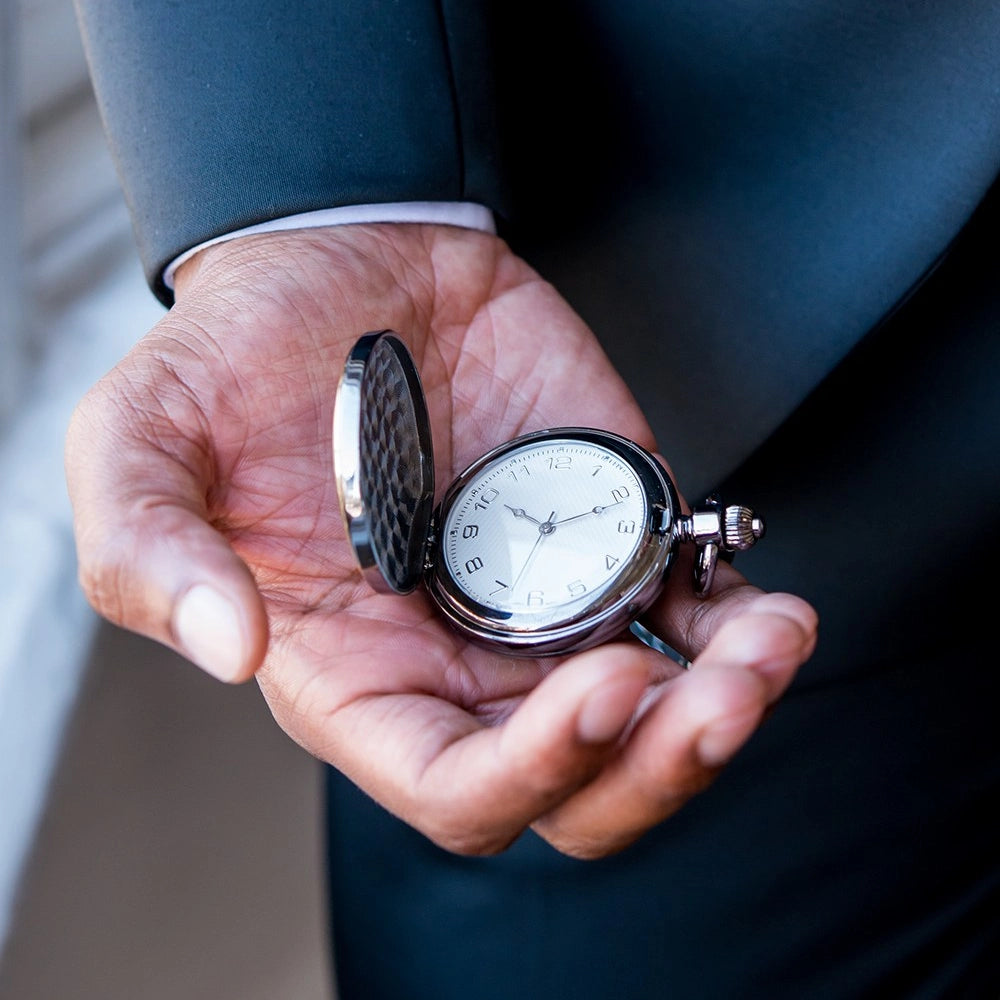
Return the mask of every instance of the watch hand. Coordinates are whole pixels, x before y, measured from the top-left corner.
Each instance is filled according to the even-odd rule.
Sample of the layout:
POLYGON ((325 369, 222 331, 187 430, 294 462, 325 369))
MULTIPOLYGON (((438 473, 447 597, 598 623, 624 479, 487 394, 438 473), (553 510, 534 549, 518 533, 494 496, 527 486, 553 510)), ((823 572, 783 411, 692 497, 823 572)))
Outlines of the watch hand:
POLYGON ((527 514, 523 508, 515 508, 505 504, 503 505, 509 509, 515 517, 528 520, 536 525, 540 526, 542 522, 539 522, 538 520, 527 514))
POLYGON ((526 571, 531 564, 536 553, 542 542, 546 537, 554 532, 555 528, 553 521, 556 512, 554 510, 545 522, 538 523, 539 530, 538 537, 534 543, 521 569, 511 585, 511 593, 513 594, 526 571))
POLYGON ((618 500, 613 503, 605 505, 598 505, 587 511, 561 520, 555 523, 561 525, 588 516, 601 513, 605 510, 622 502, 622 500, 618 500))

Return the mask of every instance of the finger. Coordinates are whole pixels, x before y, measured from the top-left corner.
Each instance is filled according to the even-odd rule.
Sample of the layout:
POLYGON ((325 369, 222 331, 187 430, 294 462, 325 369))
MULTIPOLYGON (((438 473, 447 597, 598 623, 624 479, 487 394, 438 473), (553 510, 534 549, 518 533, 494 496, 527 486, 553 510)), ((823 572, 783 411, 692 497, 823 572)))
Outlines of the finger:
POLYGON ((388 696, 344 709, 334 724, 354 737, 339 744, 346 752, 337 765, 384 805, 446 849, 460 854, 489 854, 504 849, 536 818, 573 793, 614 753, 615 742, 630 721, 648 685, 651 652, 638 647, 617 645, 579 655, 549 674, 502 725, 486 727, 452 704, 426 697, 388 696))
POLYGON ((688 672, 664 684, 618 754, 596 778, 537 822, 534 830, 563 852, 586 859, 619 851, 675 812, 710 783, 718 770, 746 742, 812 650, 816 635, 793 617, 774 609, 780 602, 771 602, 771 606, 727 621, 688 672))
POLYGON ((217 678, 231 682, 248 679, 263 659, 267 641, 266 615, 251 574, 224 539, 207 521, 204 451, 188 441, 189 454, 181 458, 179 445, 170 451, 140 436, 124 437, 121 428, 129 422, 104 418, 115 405, 101 389, 76 410, 67 436, 66 469, 75 522, 81 585, 94 608, 110 621, 168 645, 217 678))
POLYGON ((660 597, 642 618, 642 624, 689 660, 694 660, 726 622, 753 609, 769 609, 789 617, 814 636, 817 628, 817 613, 807 602, 793 594, 779 593, 767 594, 750 584, 731 564, 719 562, 711 590, 707 596, 697 596, 692 585, 690 552, 685 552, 678 560, 660 597))

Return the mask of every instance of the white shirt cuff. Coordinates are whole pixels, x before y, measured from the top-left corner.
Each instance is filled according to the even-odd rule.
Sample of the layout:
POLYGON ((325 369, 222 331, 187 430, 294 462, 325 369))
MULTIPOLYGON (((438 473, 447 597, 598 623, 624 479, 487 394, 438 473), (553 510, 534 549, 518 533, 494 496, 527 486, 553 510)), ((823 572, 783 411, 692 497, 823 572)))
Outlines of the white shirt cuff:
POLYGON ((244 236, 297 229, 352 224, 377 223, 424 223, 449 225, 480 230, 492 234, 496 233, 494 215, 488 207, 469 202, 404 202, 345 206, 302 213, 271 220, 216 237, 191 248, 173 260, 164 270, 163 283, 172 290, 174 286, 174 275, 178 267, 201 250, 213 245, 244 236))

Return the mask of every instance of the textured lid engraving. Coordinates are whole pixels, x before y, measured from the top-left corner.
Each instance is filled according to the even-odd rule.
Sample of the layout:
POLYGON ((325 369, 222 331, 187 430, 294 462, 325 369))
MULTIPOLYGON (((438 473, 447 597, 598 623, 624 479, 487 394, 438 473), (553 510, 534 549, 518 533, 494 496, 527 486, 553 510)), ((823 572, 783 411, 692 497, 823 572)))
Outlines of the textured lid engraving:
POLYGON ((406 593, 418 586, 423 570, 424 552, 434 497, 433 457, 427 409, 417 369, 405 344, 391 331, 363 335, 350 354, 338 390, 334 416, 334 463, 342 511, 349 538, 366 579, 375 589, 406 593))

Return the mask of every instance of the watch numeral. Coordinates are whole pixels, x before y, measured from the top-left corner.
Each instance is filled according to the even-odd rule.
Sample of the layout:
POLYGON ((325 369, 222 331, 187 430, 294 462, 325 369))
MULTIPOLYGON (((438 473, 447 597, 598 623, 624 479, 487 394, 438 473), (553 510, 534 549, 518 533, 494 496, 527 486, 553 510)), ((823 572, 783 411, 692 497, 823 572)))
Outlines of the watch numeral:
POLYGON ((592 477, 595 476, 602 470, 603 466, 599 465, 595 466, 592 473, 592 477))
POLYGON ((475 538, 479 532, 479 527, 475 524, 468 524, 463 527, 462 536, 465 539, 475 538))
POLYGON ((549 470, 568 470, 571 466, 572 460, 572 456, 564 455, 559 456, 551 456, 547 459, 549 470))
POLYGON ((522 465, 514 469, 510 469, 507 474, 513 481, 518 481, 519 476, 530 477, 530 468, 526 465, 522 465))
POLYGON ((491 503, 500 495, 498 490, 494 488, 490 488, 481 495, 473 507, 478 510, 486 510, 491 503))
POLYGON ((478 557, 475 557, 465 562, 466 571, 471 574, 477 571, 483 567, 483 563, 482 559, 478 557))
POLYGON ((497 589, 490 592, 489 596, 493 596, 499 593, 503 590, 509 589, 509 585, 499 580, 493 581, 498 585, 497 589))
POLYGON ((526 600, 527 606, 544 606, 544 592, 540 590, 535 590, 528 593, 526 600))
POLYGON ((583 595, 587 589, 584 583, 580 580, 576 580, 567 585, 570 594, 575 597, 583 595))
POLYGON ((620 520, 618 524, 618 533, 629 534, 635 533, 636 527, 636 522, 633 520, 628 521, 620 520))
POLYGON ((620 561, 620 559, 609 554, 606 554, 605 558, 606 562, 606 569, 609 570, 613 569, 616 564, 620 561))
POLYGON ((630 496, 628 489, 625 486, 612 490, 612 498, 615 503, 620 503, 630 496))

